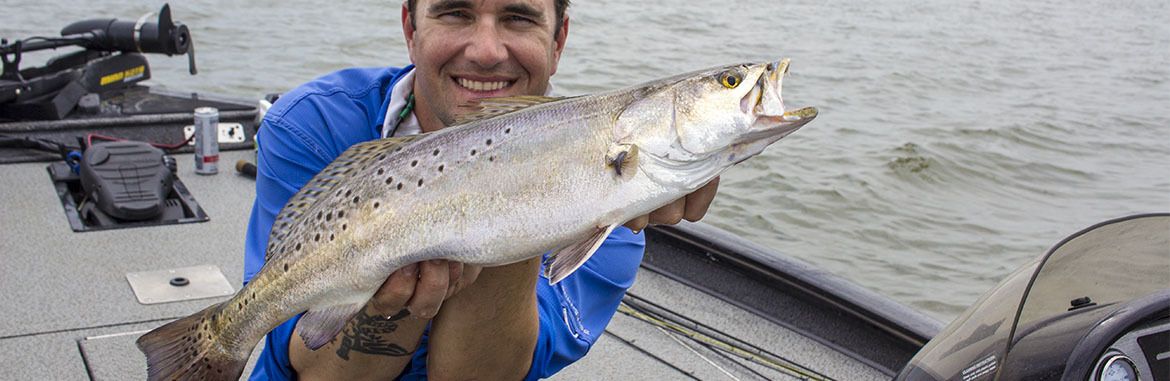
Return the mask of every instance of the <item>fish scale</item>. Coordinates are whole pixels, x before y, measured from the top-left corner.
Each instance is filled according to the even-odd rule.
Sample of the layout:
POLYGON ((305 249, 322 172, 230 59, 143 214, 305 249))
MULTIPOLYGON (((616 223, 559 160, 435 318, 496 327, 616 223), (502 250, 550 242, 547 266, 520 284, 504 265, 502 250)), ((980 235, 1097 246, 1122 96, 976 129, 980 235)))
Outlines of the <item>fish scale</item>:
POLYGON ((532 258, 553 250, 545 271, 551 282, 559 282, 584 263, 616 226, 691 193, 728 167, 751 156, 816 117, 815 108, 784 112, 779 87, 788 61, 734 65, 689 73, 621 90, 576 98, 521 97, 480 100, 461 116, 458 125, 432 133, 360 143, 349 148, 300 189, 275 218, 263 269, 231 299, 163 326, 139 338, 138 345, 147 356, 150 379, 237 379, 253 347, 270 329, 304 311, 297 329, 308 348, 315 350, 333 338, 395 269, 431 258, 495 267, 532 258))

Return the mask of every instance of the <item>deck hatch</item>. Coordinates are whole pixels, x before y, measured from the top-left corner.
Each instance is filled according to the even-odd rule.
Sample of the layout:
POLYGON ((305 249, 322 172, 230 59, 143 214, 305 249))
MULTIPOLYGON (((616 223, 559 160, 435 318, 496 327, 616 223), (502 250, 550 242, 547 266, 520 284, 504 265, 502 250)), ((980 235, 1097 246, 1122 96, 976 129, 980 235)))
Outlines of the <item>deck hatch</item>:
POLYGON ((139 272, 127 273, 126 278, 139 303, 144 304, 155 304, 234 295, 234 289, 218 267, 210 265, 139 272))

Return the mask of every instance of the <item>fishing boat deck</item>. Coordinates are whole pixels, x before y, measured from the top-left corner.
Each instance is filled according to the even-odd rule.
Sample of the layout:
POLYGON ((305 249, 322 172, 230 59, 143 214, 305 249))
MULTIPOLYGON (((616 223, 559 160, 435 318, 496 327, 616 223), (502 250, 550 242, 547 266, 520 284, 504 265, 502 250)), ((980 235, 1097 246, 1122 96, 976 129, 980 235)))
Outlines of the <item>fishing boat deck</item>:
MULTIPOLYGON (((649 229, 647 256, 629 299, 587 358, 560 373, 556 379, 785 379, 797 373, 843 380, 889 379, 940 326, 938 322, 812 267, 745 242, 739 238, 704 224, 688 224, 679 227, 649 229)), ((145 360, 133 344, 138 335, 171 320, 191 314, 227 296, 156 304, 141 304, 128 284, 127 273, 204 266, 217 268, 235 291, 240 287, 242 275, 242 247, 255 184, 252 179, 234 174, 227 167, 215 176, 195 175, 190 154, 179 154, 178 175, 209 217, 209 222, 77 233, 70 229, 43 162, 0 165, 0 203, 4 208, 0 222, 0 304, 0 365, 5 379, 104 380, 145 378, 145 360)), ((250 151, 222 152, 222 164, 252 158, 250 151)))

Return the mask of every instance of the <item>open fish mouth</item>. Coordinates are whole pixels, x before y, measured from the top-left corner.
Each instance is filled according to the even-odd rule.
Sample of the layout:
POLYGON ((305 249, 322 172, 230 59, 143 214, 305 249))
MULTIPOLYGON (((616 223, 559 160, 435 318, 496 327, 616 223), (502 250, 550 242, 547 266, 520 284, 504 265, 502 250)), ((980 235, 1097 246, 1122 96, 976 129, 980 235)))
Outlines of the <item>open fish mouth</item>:
POLYGON ((783 78, 788 72, 791 60, 786 58, 775 62, 768 63, 764 72, 759 76, 755 87, 748 95, 749 100, 753 96, 755 105, 752 109, 756 116, 756 120, 751 131, 740 139, 741 143, 749 142, 767 138, 779 139, 795 131, 817 117, 819 111, 814 107, 804 107, 793 110, 786 110, 782 96, 782 88, 783 78))

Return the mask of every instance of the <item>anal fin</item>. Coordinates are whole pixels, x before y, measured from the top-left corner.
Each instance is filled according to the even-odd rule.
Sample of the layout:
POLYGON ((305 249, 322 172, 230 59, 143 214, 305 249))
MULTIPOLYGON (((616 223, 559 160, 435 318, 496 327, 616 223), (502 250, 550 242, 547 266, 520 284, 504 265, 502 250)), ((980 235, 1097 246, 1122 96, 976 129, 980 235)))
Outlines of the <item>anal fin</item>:
POLYGON ((614 224, 607 227, 598 227, 582 240, 557 250, 549 257, 545 272, 546 277, 550 280, 550 284, 556 284, 571 274, 583 264, 592 256, 609 235, 618 225, 614 224))
POLYGON ((305 313, 297 324, 297 329, 306 346, 311 350, 316 350, 325 345, 334 338, 363 306, 359 303, 333 306, 327 308, 311 310, 305 313))

